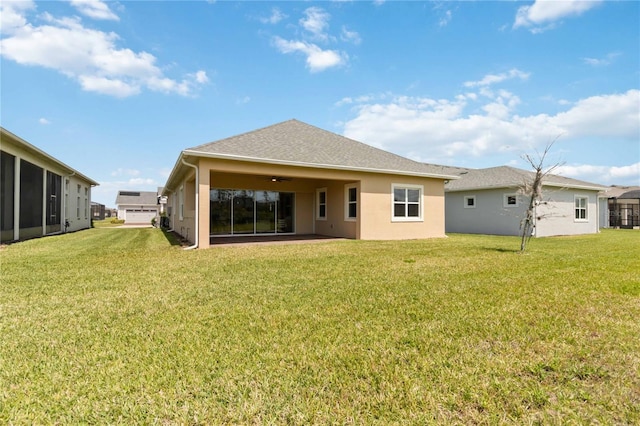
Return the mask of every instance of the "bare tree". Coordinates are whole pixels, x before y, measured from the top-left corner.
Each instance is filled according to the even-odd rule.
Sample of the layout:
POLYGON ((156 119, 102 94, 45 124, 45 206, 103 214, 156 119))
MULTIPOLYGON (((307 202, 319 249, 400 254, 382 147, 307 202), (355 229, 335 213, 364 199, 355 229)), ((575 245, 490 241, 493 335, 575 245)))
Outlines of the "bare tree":
POLYGON ((536 208, 543 200, 543 181, 545 177, 563 164, 559 162, 550 167, 546 168, 544 164, 547 155, 558 137, 557 137, 546 146, 542 154, 538 153, 536 157, 528 154, 523 155, 523 159, 529 163, 535 173, 533 179, 524 183, 520 188, 520 192, 528 197, 529 203, 524 217, 521 222, 521 242, 520 251, 524 252, 531 237, 536 218, 535 216, 536 208))

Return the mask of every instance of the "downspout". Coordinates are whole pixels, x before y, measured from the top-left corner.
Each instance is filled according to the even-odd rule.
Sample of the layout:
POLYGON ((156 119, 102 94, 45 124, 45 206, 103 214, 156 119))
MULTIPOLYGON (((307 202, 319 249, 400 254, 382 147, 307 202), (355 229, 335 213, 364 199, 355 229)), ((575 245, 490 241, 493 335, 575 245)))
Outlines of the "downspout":
POLYGON ((189 250, 197 248, 199 243, 199 171, 197 166, 187 162, 182 158, 181 160, 184 165, 194 168, 195 172, 195 235, 194 244, 183 249, 185 250, 189 250))

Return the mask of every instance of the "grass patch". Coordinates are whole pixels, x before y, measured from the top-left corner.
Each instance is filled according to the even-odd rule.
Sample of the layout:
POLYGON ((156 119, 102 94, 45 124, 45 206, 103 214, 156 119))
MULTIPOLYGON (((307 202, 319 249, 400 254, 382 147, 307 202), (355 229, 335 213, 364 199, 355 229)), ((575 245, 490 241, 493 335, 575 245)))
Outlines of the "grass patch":
POLYGON ((518 237, 454 235, 447 239, 397 242, 345 241, 314 244, 219 247, 197 251, 184 251, 158 229, 96 229, 13 244, 0 250, 0 423, 148 423, 191 424, 262 423, 470 424, 575 423, 640 424, 640 281, 640 235, 633 231, 607 231, 597 235, 532 239, 526 254, 518 254, 518 237))

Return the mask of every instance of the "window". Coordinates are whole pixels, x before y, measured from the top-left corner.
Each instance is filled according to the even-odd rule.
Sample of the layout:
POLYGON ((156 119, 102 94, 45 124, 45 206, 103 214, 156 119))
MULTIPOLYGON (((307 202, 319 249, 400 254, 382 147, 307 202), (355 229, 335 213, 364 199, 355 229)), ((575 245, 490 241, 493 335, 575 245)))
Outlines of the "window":
POLYGON ((76 216, 79 221, 80 219, 80 210, 81 198, 80 200, 81 185, 78 184, 77 187, 77 197, 76 212, 76 216))
POLYGON ((423 186, 419 185, 412 185, 392 184, 392 221, 422 221, 422 200, 423 186))
POLYGON ((317 210, 316 219, 321 220, 326 220, 327 214, 327 192, 326 188, 321 188, 316 190, 317 210))
POLYGON ((575 221, 584 221, 588 220, 588 197, 575 197, 575 221))
POLYGON ((179 215, 179 220, 183 220, 184 218, 184 188, 182 185, 179 190, 178 198, 178 202, 179 206, 178 205, 179 215))
POLYGON ((513 193, 511 194, 504 194, 503 199, 503 203, 504 207, 517 207, 519 204, 517 194, 513 193))
POLYGON ((345 220, 350 221, 355 221, 357 217, 357 188, 355 184, 345 185, 345 220))
POLYGON ((465 196, 464 199, 464 208, 475 208, 476 206, 476 196, 465 196))

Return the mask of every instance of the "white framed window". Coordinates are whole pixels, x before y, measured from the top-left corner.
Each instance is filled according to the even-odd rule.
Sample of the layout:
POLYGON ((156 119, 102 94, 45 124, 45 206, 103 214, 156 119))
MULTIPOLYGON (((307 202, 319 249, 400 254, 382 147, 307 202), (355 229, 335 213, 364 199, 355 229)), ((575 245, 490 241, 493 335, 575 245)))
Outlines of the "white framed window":
POLYGON ((179 220, 183 220, 184 218, 184 186, 181 186, 179 190, 178 199, 179 220))
POLYGON ((519 206, 519 202, 518 197, 516 193, 509 193, 507 194, 503 194, 503 206, 506 208, 518 207, 519 206))
POLYGON ((575 221, 588 221, 588 197, 576 196, 574 197, 575 213, 575 221))
POLYGON ((345 187, 345 221, 355 221, 357 217, 357 188, 356 184, 346 184, 345 187))
POLYGON ((327 188, 320 188, 316 190, 316 220, 326 220, 327 216, 327 188))
POLYGON ((477 208, 476 207, 476 197, 475 195, 473 196, 464 196, 464 205, 463 203, 464 208, 469 209, 477 208))
POLYGON ((424 189, 422 185, 400 184, 392 184, 391 192, 392 202, 392 222, 423 221, 423 193, 424 189))

